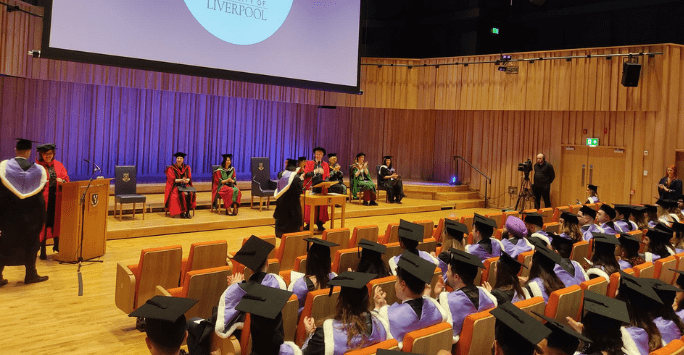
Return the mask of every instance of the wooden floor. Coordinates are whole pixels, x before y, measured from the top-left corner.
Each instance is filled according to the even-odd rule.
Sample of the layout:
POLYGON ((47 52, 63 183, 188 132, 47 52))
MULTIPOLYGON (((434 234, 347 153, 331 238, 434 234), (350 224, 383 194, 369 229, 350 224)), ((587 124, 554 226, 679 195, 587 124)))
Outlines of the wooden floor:
MULTIPOLYGON (((3 341, 0 347, 0 354, 148 354, 144 339, 145 335, 134 329, 134 320, 115 307, 114 299, 116 263, 132 264, 137 263, 141 249, 172 244, 181 244, 186 255, 192 242, 226 239, 230 251, 238 250, 243 238, 253 235, 273 234, 272 225, 198 232, 112 240, 107 241, 107 253, 102 257, 103 263, 85 264, 82 269, 85 296, 78 297, 77 265, 60 265, 49 258, 45 261, 38 260, 38 273, 51 277, 47 282, 30 285, 23 285, 24 267, 7 267, 3 276, 11 282, 0 289, 0 303, 2 307, 2 317, 0 325, 3 341)), ((465 209, 461 210, 443 210, 352 218, 347 219, 346 227, 352 228, 360 225, 377 224, 383 232, 388 223, 396 222, 401 218, 409 220, 432 219, 436 223, 439 218, 496 211, 491 209, 465 209)), ((163 217, 149 216, 150 221, 163 217)), ((240 213, 247 215, 247 209, 243 208, 240 213)))

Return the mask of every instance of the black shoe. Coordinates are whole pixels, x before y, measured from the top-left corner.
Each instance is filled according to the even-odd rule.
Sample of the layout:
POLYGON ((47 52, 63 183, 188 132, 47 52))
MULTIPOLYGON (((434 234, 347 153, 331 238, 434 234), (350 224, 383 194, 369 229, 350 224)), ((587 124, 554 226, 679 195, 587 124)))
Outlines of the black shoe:
POLYGON ((307 226, 306 224, 303 230, 308 231, 310 230, 310 225, 307 224, 307 226))
POLYGON ((377 202, 375 201, 371 201, 369 205, 370 206, 378 206, 377 202))
POLYGON ((186 217, 185 213, 183 212, 179 215, 181 219, 185 219, 186 217))
POLYGON ((400 201, 396 201, 397 204, 404 204, 400 201))
POLYGON ((24 284, 29 284, 43 282, 48 280, 50 278, 47 276, 40 276, 36 274, 36 275, 29 277, 25 277, 24 282, 24 284))
POLYGON ((54 237, 53 240, 53 252, 59 252, 59 237, 54 237))
POLYGON ((7 285, 9 282, 8 280, 0 277, 0 287, 7 285))
POLYGON ((365 206, 369 206, 369 202, 368 201, 364 201, 363 204, 365 206))
POLYGON ((396 203, 394 202, 396 201, 391 200, 387 203, 392 204, 396 203))
POLYGON ((40 260, 47 260, 46 249, 44 245, 41 245, 40 252, 40 257, 39 255, 40 260))
POLYGON ((192 219, 192 217, 190 213, 188 212, 186 212, 186 218, 188 219, 192 219))

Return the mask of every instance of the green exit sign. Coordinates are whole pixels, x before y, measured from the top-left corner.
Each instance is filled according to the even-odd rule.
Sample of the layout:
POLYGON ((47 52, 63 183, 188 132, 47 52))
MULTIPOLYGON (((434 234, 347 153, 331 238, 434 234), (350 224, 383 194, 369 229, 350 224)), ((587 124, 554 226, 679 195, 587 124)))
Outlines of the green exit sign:
POLYGON ((491 33, 495 35, 498 35, 500 32, 499 28, 495 27, 491 28, 491 33))
POLYGON ((599 139, 597 138, 586 138, 586 145, 592 147, 597 147, 599 144, 599 139))

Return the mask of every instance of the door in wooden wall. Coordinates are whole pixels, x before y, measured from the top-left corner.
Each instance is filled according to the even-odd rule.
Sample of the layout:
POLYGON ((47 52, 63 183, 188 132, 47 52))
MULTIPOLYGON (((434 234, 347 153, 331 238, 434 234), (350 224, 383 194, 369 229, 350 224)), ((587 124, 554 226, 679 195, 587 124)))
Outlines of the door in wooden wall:
POLYGON ((612 203, 629 203, 629 191, 625 190, 625 181, 624 172, 625 156, 624 149, 618 149, 610 147, 565 146, 562 151, 562 163, 561 170, 556 173, 561 179, 561 200, 558 205, 573 204, 577 202, 584 203, 586 199, 586 184, 591 184, 599 186, 598 190, 601 201, 612 203))
POLYGON ((553 204, 558 206, 575 204, 577 200, 584 201, 586 186, 588 146, 567 146, 562 148, 562 157, 560 169, 556 170, 556 180, 561 182, 561 200, 553 204))

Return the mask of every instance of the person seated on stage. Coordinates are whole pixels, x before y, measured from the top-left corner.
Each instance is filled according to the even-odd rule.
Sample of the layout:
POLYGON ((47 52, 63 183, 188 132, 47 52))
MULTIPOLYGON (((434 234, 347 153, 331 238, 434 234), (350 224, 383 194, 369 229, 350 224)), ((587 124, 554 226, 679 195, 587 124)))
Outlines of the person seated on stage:
POLYGON ((575 243, 583 240, 583 235, 579 225, 579 220, 577 215, 565 211, 561 213, 559 220, 560 224, 560 235, 568 239, 571 239, 575 243))
POLYGON ((658 206, 649 204, 644 206, 646 209, 646 219, 648 228, 654 228, 655 226, 658 222, 658 206))
POLYGON ((315 326, 315 319, 307 317, 304 322, 309 337, 302 346, 302 355, 343 354, 351 350, 370 346, 390 338, 390 330, 386 319, 381 319, 377 314, 368 311, 370 303, 366 284, 377 276, 373 274, 346 271, 330 281, 331 291, 333 286, 341 286, 333 318, 325 320, 320 328, 315 326))
POLYGON ((615 299, 625 302, 627 306, 629 317, 629 322, 625 329, 631 339, 639 350, 639 354, 648 354, 662 347, 662 335, 655 324, 651 314, 663 303, 651 286, 651 283, 644 278, 637 278, 620 270, 620 284, 615 299))
POLYGON ((305 238, 307 245, 307 250, 306 269, 304 273, 292 271, 290 284, 288 289, 297 296, 299 304, 298 313, 301 313, 304 307, 306 299, 308 293, 312 291, 329 288, 329 281, 338 275, 331 271, 331 254, 330 247, 339 246, 339 244, 334 243, 317 238, 305 238))
MULTIPOLYGON (((328 181, 329 175, 329 167, 327 162, 323 161, 323 157, 326 153, 325 149, 316 146, 313 151, 315 160, 307 161, 304 167, 304 179, 303 183, 304 189, 309 190, 315 193, 320 193, 322 189, 312 187, 322 182, 328 181)), ((326 206, 319 206, 315 212, 315 223, 318 227, 318 231, 321 232, 325 230, 323 224, 329 220, 328 207, 326 206)), ((310 230, 310 212, 311 206, 305 205, 304 217, 306 225, 303 230, 310 230)))
POLYGON ((361 256, 360 257, 356 272, 375 274, 377 278, 383 278, 391 275, 389 269, 382 258, 382 256, 386 251, 386 246, 375 242, 364 239, 361 239, 358 244, 359 251, 361 256))
POLYGON ((193 299, 175 297, 155 296, 139 307, 128 316, 142 318, 146 319, 145 328, 146 336, 145 341, 149 351, 153 355, 188 355, 185 351, 181 349, 181 345, 185 342, 188 336, 188 325, 184 314, 192 308, 198 301, 193 299))
POLYGON ((684 323, 681 319, 675 312, 673 308, 677 293, 684 292, 681 288, 668 284, 659 279, 643 279, 650 282, 652 287, 662 302, 662 304, 656 304, 650 315, 661 334, 663 340, 666 344, 675 339, 680 339, 684 332, 684 323))
POLYGON ((526 239, 527 231, 525 224, 520 218, 513 216, 509 216, 506 221, 505 225, 505 229, 502 234, 502 238, 501 243, 503 246, 504 251, 512 257, 515 258, 521 253, 528 251, 533 250, 533 245, 526 239))
POLYGON ((597 211, 591 208, 584 204, 580 209, 577 214, 578 221, 581 226, 580 229, 582 233, 582 239, 589 242, 593 237, 593 233, 604 233, 603 229, 599 226, 595 224, 596 214, 597 216, 597 211))
POLYGON ((521 283, 518 275, 522 267, 528 268, 503 251, 495 266, 496 278, 496 283, 492 286, 486 281, 483 282, 483 287, 489 291, 496 299, 499 305, 506 302, 518 302, 530 298, 528 291, 521 287, 521 283))
POLYGON ((379 184, 385 189, 388 196, 389 203, 395 203, 402 204, 401 200, 405 197, 403 190, 403 183, 400 176, 396 172, 392 165, 392 156, 385 156, 383 159, 383 163, 380 167, 378 174, 379 178, 379 184))
POLYGON ((329 193, 336 193, 344 195, 348 194, 347 193, 347 188, 344 184, 343 177, 344 174, 341 168, 340 164, 338 164, 338 158, 336 153, 328 153, 328 162, 330 173, 329 181, 338 181, 339 183, 329 187, 328 190, 329 193))
POLYGON ((379 286, 374 292, 375 314, 389 324, 391 336, 399 342, 398 347, 402 349, 404 335, 412 331, 425 328, 448 320, 447 313, 434 298, 423 296, 431 291, 429 285, 434 274, 435 265, 409 251, 405 251, 400 257, 396 270, 397 280, 395 284, 396 297, 401 301, 388 306, 386 300, 386 295, 379 286))
POLYGON ((654 262, 658 260, 675 254, 675 253, 670 242, 674 231, 666 225, 660 223, 654 228, 648 230, 643 241, 646 245, 646 249, 642 257, 643 257, 646 262, 654 262))
POLYGON ((40 260, 47 260, 46 247, 46 240, 52 238, 53 240, 53 252, 59 252, 59 243, 61 212, 61 188, 57 188, 62 183, 70 181, 67 171, 62 163, 54 159, 56 145, 51 143, 41 145, 37 147, 38 153, 37 163, 45 168, 48 176, 48 188, 43 190, 43 196, 46 204, 47 218, 43 230, 40 235, 41 241, 41 245, 40 260))
POLYGON ((648 223, 646 219, 646 210, 648 209, 644 206, 637 206, 633 205, 631 206, 632 212, 632 218, 637 227, 636 230, 641 230, 648 229, 648 223))
POLYGON ((542 314, 532 311, 536 315, 541 318, 546 322, 545 325, 551 332, 546 338, 539 343, 539 345, 542 350, 541 354, 560 355, 574 355, 583 341, 586 344, 590 344, 591 340, 574 330, 570 327, 542 314))
MULTIPOLYGON (((232 259, 250 269, 253 274, 246 283, 257 283, 269 287, 282 289, 286 289, 286 285, 283 279, 278 275, 270 273, 266 273, 268 266, 268 255, 275 246, 255 236, 251 236, 238 252, 232 258, 232 259)), ((235 308, 246 292, 240 285, 244 282, 244 274, 237 273, 228 277, 228 281, 229 285, 219 299, 217 320, 215 326, 215 331, 224 337, 228 337, 237 330, 242 328, 244 324, 244 313, 235 308)))
POLYGON ((497 226, 495 221, 491 219, 475 213, 472 229, 474 244, 470 244, 466 246, 465 251, 478 257, 482 261, 494 257, 499 256, 504 248, 501 242, 497 239, 491 238, 497 226))
MULTIPOLYGON (((424 229, 422 225, 415 224, 404 220, 400 220, 398 234, 400 246, 405 252, 408 252, 418 256, 429 262, 433 263, 435 266, 439 265, 439 260, 428 253, 417 249, 417 246, 423 241, 424 229)), ((399 255, 389 259, 389 267, 392 274, 396 275, 396 269, 401 256, 399 255)))
POLYGON ((561 263, 554 265, 554 271, 558 277, 566 287, 574 285, 578 285, 590 278, 579 263, 570 259, 574 243, 573 241, 561 235, 557 235, 553 234, 552 248, 561 258, 561 263))
POLYGON ((591 279, 598 277, 604 277, 609 283, 611 274, 619 271, 621 268, 615 257, 615 247, 621 243, 614 235, 597 233, 593 237, 594 242, 593 251, 591 259, 591 266, 586 273, 589 277, 591 279))
POLYGON ((350 177, 350 186, 352 193, 352 199, 358 199, 358 194, 363 192, 363 204, 367 206, 377 206, 376 200, 377 196, 376 187, 371 178, 365 159, 366 155, 361 152, 356 155, 356 163, 352 166, 351 171, 352 175, 350 177))
POLYGON ((616 212, 609 204, 603 203, 597 212, 596 220, 596 224, 600 226, 603 231, 602 233, 609 234, 617 234, 613 221, 616 216, 616 212))
POLYGON ((438 265, 442 271, 443 280, 446 282, 446 275, 451 256, 449 251, 451 248, 459 250, 465 251, 464 237, 469 233, 466 225, 451 219, 445 217, 444 222, 444 226, 442 234, 442 251, 438 256, 438 265))
POLYGON ((276 207, 273 216, 275 220, 275 232, 277 238, 281 238, 283 234, 298 232, 301 230, 302 213, 301 202, 301 196, 303 189, 301 174, 298 174, 297 161, 289 158, 286 162, 286 169, 278 180, 277 187, 274 194, 276 201, 276 207))
POLYGON ((546 327, 540 322, 511 303, 507 302, 502 304, 490 312, 492 316, 496 319, 494 331, 494 337, 495 339, 492 351, 492 355, 525 355, 544 354, 538 344, 551 334, 551 330, 546 327))
POLYGON ((616 211, 616 217, 614 220, 615 231, 619 233, 624 232, 626 233, 631 231, 638 230, 638 227, 635 222, 634 222, 629 219, 631 215, 632 211, 632 206, 620 204, 617 204, 613 207, 616 211))
MULTIPOLYGON (((536 244, 530 268, 529 278, 525 285, 531 297, 543 297, 545 303, 548 303, 548 299, 550 294, 555 291, 566 287, 562 280, 559 279, 554 270, 556 264, 560 264, 564 268, 560 255, 540 244, 536 244)), ((565 269, 569 274, 572 270, 565 269)))
POLYGON ((246 283, 240 285, 247 292, 237 305, 236 309, 244 313, 249 313, 251 318, 249 330, 251 339, 251 354, 295 355, 302 353, 297 345, 291 341, 285 341, 282 314, 282 310, 288 301, 292 293, 288 291, 277 289, 256 284, 250 284, 246 283))
POLYGON ((600 202, 597 191, 598 187, 598 186, 590 184, 589 184, 586 189, 587 195, 587 199, 585 203, 586 204, 591 204, 598 203, 600 202))
POLYGON ((467 252, 454 249, 450 249, 450 260, 448 264, 447 279, 446 284, 455 291, 449 292, 442 292, 444 284, 440 281, 435 288, 435 292, 438 296, 439 302, 442 307, 447 313, 447 320, 453 327, 453 343, 458 343, 464 320, 468 315, 496 307, 497 305, 497 299, 488 291, 482 287, 473 285, 480 269, 485 267, 478 257, 467 252))
POLYGON ((187 155, 182 152, 178 152, 173 155, 176 159, 176 163, 167 167, 166 172, 165 204, 165 208, 171 217, 179 215, 182 218, 192 219, 189 211, 196 209, 196 191, 193 186, 191 169, 188 165, 184 164, 184 160, 187 155))
POLYGON ((645 262, 644 258, 639 254, 640 245, 642 242, 640 237, 632 235, 625 233, 620 233, 620 238, 618 238, 620 245, 620 260, 617 260, 621 270, 632 268, 645 262))
POLYGON ((241 202, 241 192, 236 184, 236 173, 232 163, 233 154, 222 154, 223 159, 220 167, 213 173, 212 205, 218 210, 218 198, 220 197, 223 201, 226 214, 236 216, 241 202))
POLYGON ((549 237, 547 232, 543 230, 543 217, 541 214, 534 212, 530 213, 524 213, 524 219, 525 225, 528 231, 528 238, 536 237, 540 239, 545 242, 548 248, 551 244, 551 240, 549 237))

